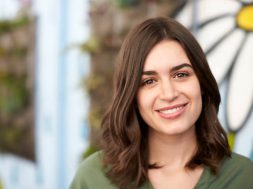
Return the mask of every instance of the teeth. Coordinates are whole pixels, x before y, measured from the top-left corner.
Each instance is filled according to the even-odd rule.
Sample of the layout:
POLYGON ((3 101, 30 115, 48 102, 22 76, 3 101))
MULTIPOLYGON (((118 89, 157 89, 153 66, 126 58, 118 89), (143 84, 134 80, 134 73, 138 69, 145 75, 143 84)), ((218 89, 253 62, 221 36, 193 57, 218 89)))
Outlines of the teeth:
POLYGON ((158 111, 165 114, 171 114, 176 112, 183 108, 183 106, 179 106, 181 107, 172 108, 174 109, 172 109, 158 111))

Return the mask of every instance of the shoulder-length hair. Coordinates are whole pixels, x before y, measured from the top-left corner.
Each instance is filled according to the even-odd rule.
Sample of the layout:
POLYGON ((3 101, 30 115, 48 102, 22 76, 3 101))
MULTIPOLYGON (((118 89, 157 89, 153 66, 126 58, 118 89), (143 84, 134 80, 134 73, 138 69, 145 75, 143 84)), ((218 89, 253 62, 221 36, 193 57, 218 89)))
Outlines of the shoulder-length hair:
POLYGON ((160 17, 146 20, 134 28, 127 36, 121 47, 117 61, 117 69, 115 75, 115 89, 113 99, 110 107, 104 117, 102 123, 103 162, 106 167, 106 171, 107 175, 114 184, 120 188, 135 188, 139 186, 148 179, 147 173, 150 166, 148 160, 149 158, 147 132, 148 134, 148 127, 140 116, 136 102, 136 94, 140 84, 142 72, 146 57, 150 51, 155 45, 164 40, 175 40, 183 47, 193 67, 201 86, 203 107, 200 115, 196 123, 197 151, 185 167, 192 169, 199 165, 204 165, 209 167, 214 174, 217 173, 219 164, 223 158, 231 155, 226 135, 217 117, 220 100, 219 90, 215 79, 211 72, 204 54, 200 46, 191 33, 179 23, 172 19, 160 17))

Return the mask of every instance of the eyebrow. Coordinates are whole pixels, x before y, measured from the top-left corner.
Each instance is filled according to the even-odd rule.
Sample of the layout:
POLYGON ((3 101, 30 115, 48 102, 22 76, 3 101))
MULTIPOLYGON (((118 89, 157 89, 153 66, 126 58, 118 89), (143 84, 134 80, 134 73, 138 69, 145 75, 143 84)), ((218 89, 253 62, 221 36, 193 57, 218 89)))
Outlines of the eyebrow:
MULTIPOLYGON (((181 69, 185 67, 189 67, 189 68, 193 69, 192 65, 191 65, 187 63, 182 63, 184 64, 181 64, 172 68, 171 71, 172 72, 174 72, 181 69)), ((142 75, 157 75, 157 72, 151 70, 149 71, 144 71, 143 70, 142 75)))

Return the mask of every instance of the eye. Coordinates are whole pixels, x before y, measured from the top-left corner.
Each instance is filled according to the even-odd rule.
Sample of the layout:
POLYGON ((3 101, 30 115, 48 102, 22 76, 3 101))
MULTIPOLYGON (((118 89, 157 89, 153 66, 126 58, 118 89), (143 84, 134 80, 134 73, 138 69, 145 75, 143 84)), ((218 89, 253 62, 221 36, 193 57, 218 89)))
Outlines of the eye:
POLYGON ((142 82, 143 87, 144 86, 151 85, 155 83, 155 80, 151 78, 149 79, 147 79, 142 82))
POLYGON ((188 77, 190 74, 186 72, 179 72, 175 74, 174 77, 175 78, 180 78, 178 79, 188 77))

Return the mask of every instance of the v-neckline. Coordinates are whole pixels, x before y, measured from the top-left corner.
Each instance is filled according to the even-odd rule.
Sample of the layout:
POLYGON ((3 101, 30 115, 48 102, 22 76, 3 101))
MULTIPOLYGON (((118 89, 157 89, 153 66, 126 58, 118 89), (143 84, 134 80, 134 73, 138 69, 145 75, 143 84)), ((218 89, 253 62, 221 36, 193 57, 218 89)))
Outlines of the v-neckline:
MULTIPOLYGON (((210 173, 209 168, 205 166, 204 165, 203 170, 198 181, 195 186, 194 189, 198 189, 203 183, 207 182, 207 178, 210 176, 208 176, 210 173)), ((149 180, 143 185, 143 189, 155 189, 150 181, 149 180)))

